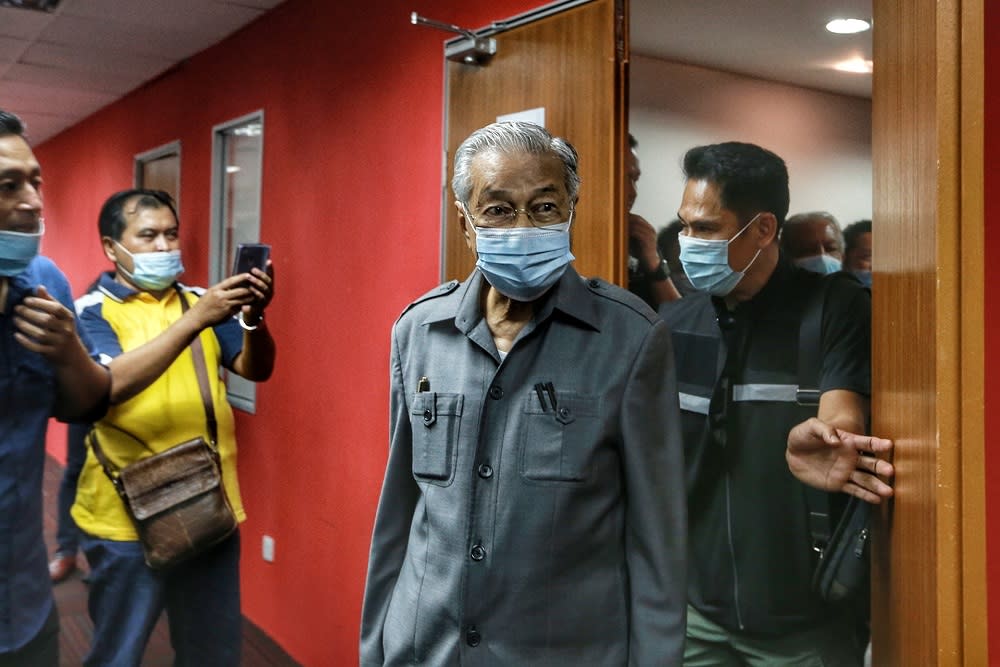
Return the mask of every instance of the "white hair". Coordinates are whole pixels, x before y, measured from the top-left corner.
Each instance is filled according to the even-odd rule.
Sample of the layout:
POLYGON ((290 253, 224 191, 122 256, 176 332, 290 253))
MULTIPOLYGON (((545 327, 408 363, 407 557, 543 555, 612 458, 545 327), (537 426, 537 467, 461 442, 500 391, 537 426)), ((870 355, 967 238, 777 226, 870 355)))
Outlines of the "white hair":
POLYGON ((464 140, 455 153, 452 187, 456 199, 464 205, 468 205, 472 190, 471 162, 479 154, 487 151, 508 152, 525 152, 537 155, 551 154, 559 158, 563 165, 566 190, 571 200, 575 201, 579 190, 578 155, 573 146, 562 138, 554 137, 541 126, 531 123, 516 121, 494 123, 477 130, 464 140))

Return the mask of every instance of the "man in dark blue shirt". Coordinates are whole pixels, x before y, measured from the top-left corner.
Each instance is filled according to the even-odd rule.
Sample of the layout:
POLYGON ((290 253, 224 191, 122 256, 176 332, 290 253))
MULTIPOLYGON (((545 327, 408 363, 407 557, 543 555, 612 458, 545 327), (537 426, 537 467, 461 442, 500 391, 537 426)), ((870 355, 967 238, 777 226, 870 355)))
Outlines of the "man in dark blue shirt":
POLYGON ((91 359, 77 332, 70 287, 63 273, 48 259, 37 254, 44 227, 42 219, 41 169, 23 135, 23 125, 17 117, 0 109, 0 360, 0 512, 0 667, 11 665, 58 666, 58 619, 52 596, 42 529, 42 483, 46 426, 49 418, 93 417, 108 394, 110 379, 106 371, 91 359))

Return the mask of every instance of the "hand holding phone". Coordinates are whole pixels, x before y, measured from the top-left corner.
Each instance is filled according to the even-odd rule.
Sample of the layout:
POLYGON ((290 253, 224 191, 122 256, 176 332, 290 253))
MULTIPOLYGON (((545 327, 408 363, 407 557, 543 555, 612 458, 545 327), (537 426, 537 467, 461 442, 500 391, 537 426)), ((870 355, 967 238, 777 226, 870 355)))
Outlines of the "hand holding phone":
POLYGON ((240 243, 237 248, 232 275, 246 273, 250 273, 252 268, 257 268, 264 272, 270 255, 271 246, 267 244, 255 243, 240 243))

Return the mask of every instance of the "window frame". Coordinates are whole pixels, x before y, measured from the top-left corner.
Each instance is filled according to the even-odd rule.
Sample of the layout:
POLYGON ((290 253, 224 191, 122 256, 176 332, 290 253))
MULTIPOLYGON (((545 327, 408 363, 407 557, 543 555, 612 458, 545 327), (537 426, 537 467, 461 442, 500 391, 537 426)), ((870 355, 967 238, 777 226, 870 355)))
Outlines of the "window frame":
MULTIPOLYGON (((260 242, 260 220, 263 173, 263 137, 265 125, 263 109, 217 124, 212 128, 211 197, 209 252, 209 269, 210 283, 215 284, 229 276, 230 268, 227 258, 231 249, 227 247, 227 230, 225 226, 229 191, 227 180, 226 149, 232 130, 255 123, 260 125, 260 144, 255 165, 258 178, 254 207, 256 211, 257 231, 255 239, 246 239, 247 242, 260 242)), ((256 414, 256 383, 226 371, 227 399, 233 407, 251 414, 256 414)))

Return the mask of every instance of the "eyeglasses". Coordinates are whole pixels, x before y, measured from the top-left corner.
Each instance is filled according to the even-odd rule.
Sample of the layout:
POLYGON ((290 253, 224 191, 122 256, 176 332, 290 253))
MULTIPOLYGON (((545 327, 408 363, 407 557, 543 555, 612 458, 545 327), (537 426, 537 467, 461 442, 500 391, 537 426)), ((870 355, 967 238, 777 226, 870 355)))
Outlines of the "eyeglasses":
POLYGON ((488 206, 474 216, 464 204, 466 216, 475 227, 488 228, 507 228, 515 226, 519 214, 524 214, 534 227, 544 227, 559 224, 571 219, 574 213, 574 209, 570 207, 568 217, 558 205, 550 202, 543 202, 534 205, 528 209, 499 204, 488 206))

